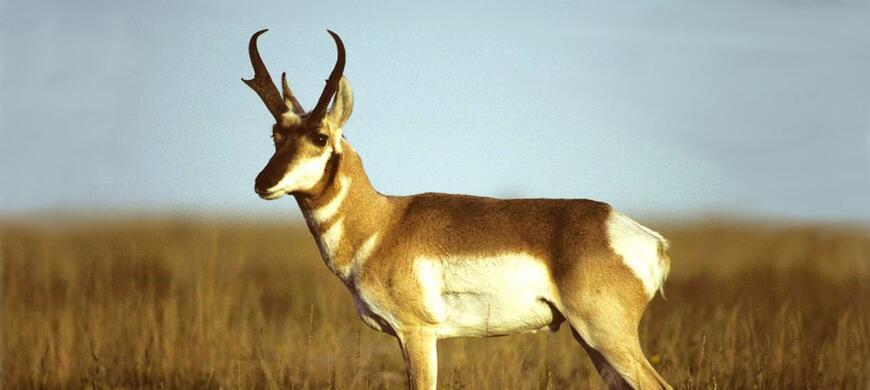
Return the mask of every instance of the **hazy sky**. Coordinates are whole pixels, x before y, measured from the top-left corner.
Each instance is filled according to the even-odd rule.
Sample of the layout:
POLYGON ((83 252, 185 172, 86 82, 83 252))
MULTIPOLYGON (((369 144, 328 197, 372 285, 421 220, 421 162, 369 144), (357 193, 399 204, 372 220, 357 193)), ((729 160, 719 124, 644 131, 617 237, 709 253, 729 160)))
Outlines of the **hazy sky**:
POLYGON ((305 107, 312 108, 336 57, 326 27, 340 33, 349 51, 346 73, 354 89, 356 109, 344 132, 361 155, 374 185, 383 193, 402 194, 431 191, 518 197, 583 197, 605 200, 626 211, 644 214, 688 216, 720 213, 819 219, 870 220, 870 3, 825 1, 609 2, 559 2, 548 5, 502 4, 471 6, 465 2, 418 5, 371 2, 300 4, 285 2, 240 5, 227 1, 54 1, 0 0, 0 215, 66 209, 133 210, 163 213, 190 210, 210 214, 299 215, 290 199, 267 203, 254 195, 253 179, 271 155, 270 116, 256 95, 239 80, 253 75, 245 48, 251 33, 266 26, 272 30, 260 38, 261 52, 276 81, 284 70, 305 107))

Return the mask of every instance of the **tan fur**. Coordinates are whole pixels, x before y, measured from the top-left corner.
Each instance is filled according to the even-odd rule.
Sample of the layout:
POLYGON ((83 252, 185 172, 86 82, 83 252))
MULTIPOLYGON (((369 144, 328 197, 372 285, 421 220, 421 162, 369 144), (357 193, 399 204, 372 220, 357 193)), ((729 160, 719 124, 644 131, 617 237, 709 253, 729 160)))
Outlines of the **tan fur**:
POLYGON ((378 193, 370 183, 357 152, 341 136, 353 106, 349 83, 342 77, 332 109, 320 123, 307 123, 304 117, 291 112, 275 126, 276 152, 257 180, 257 192, 271 200, 276 194, 262 190, 298 167, 328 158, 318 182, 287 191, 294 195, 328 267, 348 286, 363 321, 374 329, 397 336, 406 362, 410 388, 435 389, 437 376, 437 338, 467 335, 495 335, 550 328, 554 330, 567 319, 578 341, 586 349, 604 380, 612 388, 670 388, 643 356, 636 329, 650 297, 647 291, 651 286, 659 289, 663 280, 643 280, 625 257, 637 252, 655 261, 642 263, 663 279, 669 265, 664 238, 617 213, 608 204, 584 199, 499 199, 462 195, 431 193, 408 196, 389 196, 378 193), (473 282, 491 279, 522 284, 523 273, 513 272, 520 267, 540 271, 528 280, 535 284, 517 305, 497 299, 505 286, 482 283, 476 288, 473 282), (447 323, 456 310, 488 303, 499 305, 493 321, 483 316, 463 318, 459 327, 447 323), (319 146, 311 141, 319 134, 329 136, 329 142, 319 146), (610 230, 622 234, 619 242, 609 235, 610 230), (500 328, 490 331, 489 325, 497 320, 500 328), (502 272, 487 279, 486 272, 502 272), (452 292, 449 288, 472 289, 452 292), (644 248, 655 248, 651 255, 644 248))
MULTIPOLYGON (((450 194, 425 194, 402 197, 384 196, 373 189, 363 169, 361 161, 354 149, 344 142, 344 152, 324 179, 334 181, 347 177, 351 185, 337 212, 327 221, 318 224, 312 216, 313 211, 328 204, 341 188, 323 182, 317 195, 296 197, 314 236, 318 237, 340 219, 344 225, 345 239, 332 262, 337 265, 333 269, 347 269, 367 237, 375 233, 380 235, 377 247, 363 266, 352 274, 345 272, 338 273, 355 295, 365 289, 368 302, 376 302, 380 312, 361 314, 380 318, 365 321, 377 329, 404 337, 434 337, 435 318, 425 310, 419 284, 414 278, 413 258, 442 256, 467 257, 495 255, 509 251, 525 252, 544 261, 559 292, 550 303, 567 319, 588 344, 591 356, 612 356, 613 364, 601 357, 596 364, 604 378, 620 378, 623 371, 629 384, 641 388, 667 386, 644 358, 637 340, 637 325, 649 299, 639 281, 610 247, 604 224, 613 210, 607 204, 589 200, 522 199, 506 200, 450 194)), ((419 379, 414 388, 428 388, 428 376, 410 372, 410 377, 419 379)), ((412 351, 404 355, 411 365, 429 366, 432 362, 416 362, 412 351)))

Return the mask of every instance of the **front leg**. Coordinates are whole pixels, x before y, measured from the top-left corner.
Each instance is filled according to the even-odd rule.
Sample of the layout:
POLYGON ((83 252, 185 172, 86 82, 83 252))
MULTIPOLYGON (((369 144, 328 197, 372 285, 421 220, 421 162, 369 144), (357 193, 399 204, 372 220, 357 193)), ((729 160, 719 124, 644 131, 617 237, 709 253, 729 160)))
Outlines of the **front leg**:
POLYGON ((397 333, 405 362, 408 379, 409 389, 414 390, 435 390, 437 379, 437 337, 434 329, 426 328, 414 328, 397 333))

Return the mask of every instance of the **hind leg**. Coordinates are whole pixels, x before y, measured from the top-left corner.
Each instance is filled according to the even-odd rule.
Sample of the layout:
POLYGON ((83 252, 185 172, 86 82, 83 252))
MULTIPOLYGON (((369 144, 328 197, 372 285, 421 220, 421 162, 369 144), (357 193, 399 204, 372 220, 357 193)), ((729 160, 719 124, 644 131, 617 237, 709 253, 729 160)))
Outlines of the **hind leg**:
POLYGON ((599 351, 591 347, 578 333, 572 326, 571 330, 574 337, 586 351, 603 380, 609 389, 616 390, 630 389, 632 388, 630 384, 624 380, 620 373, 612 366, 599 351))
POLYGON ((565 315, 571 325, 573 334, 589 355, 602 378, 610 389, 671 389, 670 385, 659 375, 645 357, 641 349, 637 331, 639 317, 624 309, 615 301, 608 305, 598 305, 598 310, 573 311, 569 310, 565 315))
POLYGON ((606 385, 611 389, 671 389, 670 385, 656 372, 641 352, 638 343, 636 348, 610 347, 602 347, 594 348, 581 337, 572 326, 572 332, 575 338, 587 352, 606 385))

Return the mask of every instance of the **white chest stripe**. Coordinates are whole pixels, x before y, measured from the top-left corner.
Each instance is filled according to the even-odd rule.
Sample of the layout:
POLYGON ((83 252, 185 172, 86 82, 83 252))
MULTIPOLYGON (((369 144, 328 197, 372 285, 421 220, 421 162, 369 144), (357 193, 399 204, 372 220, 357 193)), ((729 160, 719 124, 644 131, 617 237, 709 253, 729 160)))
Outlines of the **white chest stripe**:
POLYGON ((344 234, 344 219, 342 218, 334 223, 324 232, 319 237, 318 241, 322 256, 328 265, 334 272, 338 272, 335 268, 334 260, 344 234))
POLYGON ((377 246, 379 243, 379 239, 380 233, 375 233, 363 242, 363 243, 357 250, 354 255, 352 259, 351 265, 352 269, 362 266, 377 248, 377 246))

